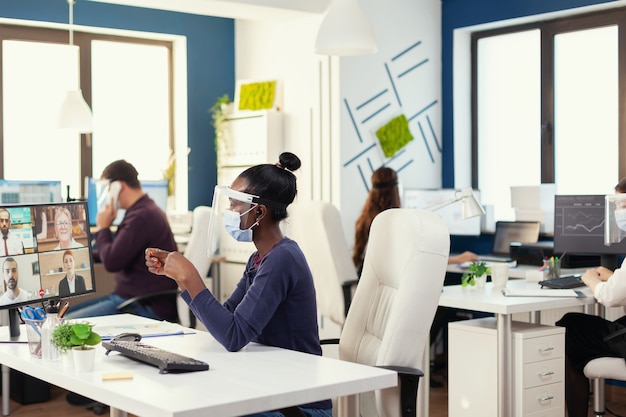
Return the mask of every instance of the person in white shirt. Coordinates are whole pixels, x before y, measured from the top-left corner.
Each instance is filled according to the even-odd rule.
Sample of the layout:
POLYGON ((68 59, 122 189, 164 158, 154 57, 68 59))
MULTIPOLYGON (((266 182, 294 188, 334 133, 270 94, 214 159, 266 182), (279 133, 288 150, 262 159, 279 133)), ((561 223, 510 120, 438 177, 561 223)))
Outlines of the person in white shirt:
MULTIPOLYGON (((624 357, 617 348, 614 342, 603 340, 609 334, 626 326, 626 315, 614 321, 607 320, 599 316, 580 313, 567 313, 555 324, 566 328, 565 340, 566 365, 565 374, 565 392, 568 417, 587 417, 588 413, 590 388, 589 380, 584 375, 584 368, 589 361, 601 357, 624 357)), ((626 263, 622 262, 621 266, 614 271, 604 267, 590 268, 582 275, 582 279, 592 291, 597 301, 607 307, 626 306, 626 263)), ((626 193, 626 177, 615 186, 616 193, 621 194, 626 193)))
POLYGON ((10 212, 6 209, 0 209, 0 229, 2 240, 0 240, 0 256, 6 256, 22 254, 24 253, 24 247, 21 238, 10 230, 11 222, 11 217, 10 212))
POLYGON ((27 291, 18 287, 19 276, 18 265, 15 259, 11 257, 7 257, 3 263, 2 269, 4 280, 4 293, 0 298, 0 305, 12 304, 29 300, 29 295, 27 291))

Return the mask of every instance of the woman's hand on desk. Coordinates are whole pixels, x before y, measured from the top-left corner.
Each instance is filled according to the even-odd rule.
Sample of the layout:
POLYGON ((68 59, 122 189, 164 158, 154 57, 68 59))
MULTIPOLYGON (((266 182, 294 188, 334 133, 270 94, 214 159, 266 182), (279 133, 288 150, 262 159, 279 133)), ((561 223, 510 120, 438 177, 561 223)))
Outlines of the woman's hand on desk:
POLYGON ((156 248, 148 248, 145 252, 146 265, 149 271, 158 275, 164 275, 176 281, 181 289, 189 292, 192 298, 198 293, 206 288, 195 266, 186 258, 178 252, 170 252, 156 248))
POLYGON ((591 290, 595 292, 595 286, 601 282, 606 281, 613 275, 613 271, 609 270, 608 268, 602 267, 595 268, 589 269, 583 274, 581 278, 586 285, 591 288, 591 290))
POLYGON ((599 266, 601 267, 596 268, 596 270, 601 281, 606 281, 613 275, 613 271, 605 267, 599 266))

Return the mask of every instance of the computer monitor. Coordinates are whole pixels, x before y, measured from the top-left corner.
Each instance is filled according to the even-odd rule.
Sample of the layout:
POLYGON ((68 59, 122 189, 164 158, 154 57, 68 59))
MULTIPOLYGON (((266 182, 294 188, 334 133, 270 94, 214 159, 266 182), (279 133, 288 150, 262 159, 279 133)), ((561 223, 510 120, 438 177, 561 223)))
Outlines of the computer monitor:
MULTIPOLYGON (((106 185, 107 183, 91 177, 85 177, 85 183, 86 197, 89 209, 89 222, 90 226, 95 226, 97 212, 107 203, 106 194, 106 185)), ((140 180, 142 189, 165 213, 167 208, 168 188, 168 180, 140 180)), ((123 219, 125 212, 123 209, 118 209, 117 216, 112 225, 119 225, 123 219)))
POLYGON ((0 258, 0 265, 2 269, 2 284, 0 288, 0 309, 9 309, 10 333, 13 338, 19 336, 19 320, 18 307, 26 305, 53 303, 65 298, 78 297, 96 291, 90 231, 88 225, 88 207, 85 201, 67 203, 0 205, 0 211, 5 210, 9 212, 11 221, 8 233, 7 246, 0 251, 4 256, 0 258), (68 284, 68 274, 74 274, 73 286, 68 284), (18 288, 17 294, 11 287, 18 288))
POLYGON ((59 202, 63 202, 61 181, 17 180, 8 180, 2 179, 0 182, 0 204, 4 205, 11 204, 53 203, 59 202))
POLYGON ((537 243, 539 236, 541 223, 538 221, 497 221, 495 228, 494 239, 491 254, 499 256, 510 256, 510 247, 513 242, 523 243, 537 243))
POLYGON ((605 205, 605 195, 555 195, 554 249, 555 254, 586 255, 600 255, 600 261, 603 266, 614 270, 617 266, 617 256, 626 254, 626 240, 609 245, 605 245, 605 224, 606 220, 605 205))

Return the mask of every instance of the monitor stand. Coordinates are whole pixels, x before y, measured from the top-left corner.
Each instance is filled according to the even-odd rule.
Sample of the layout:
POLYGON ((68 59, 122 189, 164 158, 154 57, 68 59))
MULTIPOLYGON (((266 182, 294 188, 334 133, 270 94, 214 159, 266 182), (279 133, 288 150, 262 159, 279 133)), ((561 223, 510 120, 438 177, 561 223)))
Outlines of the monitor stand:
POLYGON ((604 254, 602 255, 601 256, 601 266, 605 267, 613 271, 618 268, 618 259, 617 255, 613 254, 604 254))
POLYGON ((8 312, 9 312, 9 332, 11 341, 17 341, 20 336, 20 320, 19 316, 20 314, 17 308, 10 308, 8 312))

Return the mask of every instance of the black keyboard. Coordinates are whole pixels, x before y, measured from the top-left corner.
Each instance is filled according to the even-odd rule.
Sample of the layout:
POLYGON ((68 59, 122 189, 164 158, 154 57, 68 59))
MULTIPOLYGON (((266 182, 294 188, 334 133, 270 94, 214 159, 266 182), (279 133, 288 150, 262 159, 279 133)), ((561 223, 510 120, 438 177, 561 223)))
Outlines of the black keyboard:
POLYGON ((543 287, 558 289, 570 289, 575 288, 582 287, 586 285, 579 275, 572 275, 568 276, 563 276, 559 278, 545 280, 538 283, 543 287))
POLYGON ((102 342, 102 346, 107 349, 106 356, 112 351, 116 351, 135 360, 155 366, 160 369, 160 373, 177 372, 204 371, 209 369, 209 365, 205 362, 188 357, 169 351, 136 341, 118 341, 112 340, 102 342))

